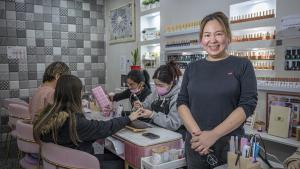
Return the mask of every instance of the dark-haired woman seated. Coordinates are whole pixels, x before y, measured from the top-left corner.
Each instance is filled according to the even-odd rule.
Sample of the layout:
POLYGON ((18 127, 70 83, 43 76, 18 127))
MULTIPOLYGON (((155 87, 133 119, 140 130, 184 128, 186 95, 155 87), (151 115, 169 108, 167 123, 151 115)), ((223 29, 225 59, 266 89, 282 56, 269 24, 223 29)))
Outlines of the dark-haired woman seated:
POLYGON ((136 95, 139 100, 139 101, 143 102, 146 98, 147 96, 151 94, 151 89, 149 79, 150 81, 150 78, 148 72, 145 70, 132 70, 128 73, 127 77, 127 81, 128 89, 120 93, 115 94, 110 96, 110 100, 113 101, 118 101, 129 98, 131 105, 133 105, 133 102, 136 101, 136 98, 134 98, 134 94, 136 95))
POLYGON ((154 73, 153 78, 155 85, 155 91, 150 95, 146 99, 141 105, 138 101, 134 103, 135 108, 141 108, 140 110, 144 113, 145 117, 151 122, 161 127, 174 131, 181 133, 185 139, 185 129, 177 111, 176 106, 176 102, 178 94, 180 90, 181 80, 180 81, 181 71, 174 62, 169 62, 168 64, 160 66, 154 73))

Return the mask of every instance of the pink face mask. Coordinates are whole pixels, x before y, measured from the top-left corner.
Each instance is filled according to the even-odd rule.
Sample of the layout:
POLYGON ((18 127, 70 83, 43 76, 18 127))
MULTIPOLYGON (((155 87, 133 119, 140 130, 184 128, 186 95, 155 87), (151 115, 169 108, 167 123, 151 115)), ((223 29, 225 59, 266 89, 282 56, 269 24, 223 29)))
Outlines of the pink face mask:
POLYGON ((168 93, 169 91, 169 89, 164 87, 156 86, 155 85, 156 89, 156 90, 158 94, 158 95, 162 96, 168 93))
POLYGON ((130 89, 130 92, 134 94, 138 93, 140 91, 137 87, 136 89, 130 89))

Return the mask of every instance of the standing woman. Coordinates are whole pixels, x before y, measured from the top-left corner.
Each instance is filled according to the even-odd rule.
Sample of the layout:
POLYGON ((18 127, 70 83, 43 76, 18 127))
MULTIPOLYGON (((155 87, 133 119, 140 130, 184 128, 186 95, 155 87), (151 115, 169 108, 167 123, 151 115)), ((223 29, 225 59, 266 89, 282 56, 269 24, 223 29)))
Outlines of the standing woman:
POLYGON ((110 100, 113 101, 118 101, 129 98, 131 105, 133 105, 133 102, 137 100, 135 98, 133 95, 135 94, 142 103, 146 98, 147 96, 151 94, 150 79, 150 77, 147 71, 145 70, 132 70, 128 73, 127 77, 127 81, 128 89, 120 93, 115 94, 111 96, 110 95, 110 100))
POLYGON ((216 12, 206 16, 202 21, 200 27, 200 42, 203 48, 208 54, 207 59, 197 61, 190 64, 187 68, 184 75, 181 90, 178 96, 177 105, 178 111, 188 132, 186 138, 185 147, 187 159, 188 169, 210 169, 227 162, 227 152, 229 149, 229 142, 230 136, 240 136, 244 134, 243 125, 246 118, 252 114, 255 109, 257 102, 257 89, 255 73, 252 64, 248 59, 239 57, 231 56, 226 51, 228 46, 231 41, 231 33, 227 16, 221 12, 216 12), (210 157, 215 157, 217 163, 211 162, 210 157))

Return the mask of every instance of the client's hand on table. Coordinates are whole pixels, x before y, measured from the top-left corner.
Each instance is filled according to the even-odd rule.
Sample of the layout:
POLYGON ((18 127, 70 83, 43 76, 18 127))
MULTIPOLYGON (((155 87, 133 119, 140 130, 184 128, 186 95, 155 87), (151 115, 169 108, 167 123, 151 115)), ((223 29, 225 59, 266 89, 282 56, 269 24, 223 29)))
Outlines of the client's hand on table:
POLYGON ((131 113, 128 117, 129 117, 131 121, 133 121, 140 117, 145 117, 145 115, 140 109, 136 111, 131 113))
POLYGON ((152 118, 153 114, 153 111, 146 109, 142 108, 138 109, 141 110, 144 115, 143 117, 146 118, 152 118))
POLYGON ((134 109, 138 109, 143 107, 142 103, 141 102, 137 100, 138 101, 134 101, 133 106, 134 109))

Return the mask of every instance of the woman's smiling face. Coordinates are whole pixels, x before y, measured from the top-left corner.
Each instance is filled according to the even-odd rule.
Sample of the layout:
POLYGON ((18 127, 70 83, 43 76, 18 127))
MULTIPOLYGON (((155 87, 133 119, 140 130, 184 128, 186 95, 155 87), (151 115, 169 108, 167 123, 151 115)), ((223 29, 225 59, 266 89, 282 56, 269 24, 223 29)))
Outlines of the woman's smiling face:
POLYGON ((201 40, 201 44, 203 48, 208 54, 209 59, 220 59, 226 57, 226 48, 227 48, 230 41, 226 34, 223 26, 215 19, 214 20, 208 21, 204 27, 203 31, 203 35, 201 40))

